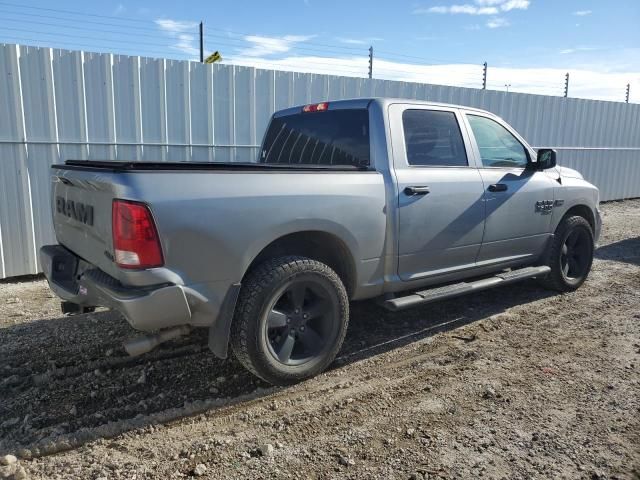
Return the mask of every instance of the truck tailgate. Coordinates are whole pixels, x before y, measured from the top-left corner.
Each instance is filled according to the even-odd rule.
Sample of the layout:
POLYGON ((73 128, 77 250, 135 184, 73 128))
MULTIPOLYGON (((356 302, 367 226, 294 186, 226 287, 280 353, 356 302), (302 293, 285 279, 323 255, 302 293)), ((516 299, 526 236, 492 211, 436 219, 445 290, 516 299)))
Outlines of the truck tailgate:
POLYGON ((113 172, 108 173, 87 171, 76 169, 54 169, 52 170, 53 210, 53 220, 55 232, 59 243, 102 270, 115 276, 118 270, 113 261, 112 228, 112 203, 119 189, 118 174, 113 172))

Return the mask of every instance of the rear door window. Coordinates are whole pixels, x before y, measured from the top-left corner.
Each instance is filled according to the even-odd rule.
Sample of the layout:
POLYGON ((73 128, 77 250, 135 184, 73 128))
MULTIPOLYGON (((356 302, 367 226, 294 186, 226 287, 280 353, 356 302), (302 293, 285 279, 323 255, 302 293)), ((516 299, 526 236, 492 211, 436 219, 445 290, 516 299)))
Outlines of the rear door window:
POLYGON ((259 163, 299 166, 342 166, 365 167, 370 166, 369 123, 368 111, 364 109, 341 109, 316 112, 308 112, 283 116, 272 119, 261 149, 259 163))
POLYGON ((468 166, 468 161, 461 132, 454 112, 417 109, 410 109, 403 112, 403 124, 406 147, 407 161, 411 166, 468 166))

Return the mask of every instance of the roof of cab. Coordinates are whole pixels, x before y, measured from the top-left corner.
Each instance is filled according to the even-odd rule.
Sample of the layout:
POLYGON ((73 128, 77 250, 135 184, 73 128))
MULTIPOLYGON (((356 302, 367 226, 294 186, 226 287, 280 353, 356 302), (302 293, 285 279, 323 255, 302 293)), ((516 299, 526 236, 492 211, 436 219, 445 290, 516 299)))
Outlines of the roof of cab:
MULTIPOLYGON (((371 102, 377 102, 383 109, 391 104, 398 103, 417 105, 456 108, 462 108, 466 110, 481 112, 487 114, 493 115, 492 113, 485 110, 467 106, 413 99, 386 97, 364 97, 338 100, 332 100, 328 101, 329 105, 329 110, 363 108, 367 108, 371 102)), ((300 113, 304 104, 292 107, 274 112, 275 117, 290 115, 300 113)))

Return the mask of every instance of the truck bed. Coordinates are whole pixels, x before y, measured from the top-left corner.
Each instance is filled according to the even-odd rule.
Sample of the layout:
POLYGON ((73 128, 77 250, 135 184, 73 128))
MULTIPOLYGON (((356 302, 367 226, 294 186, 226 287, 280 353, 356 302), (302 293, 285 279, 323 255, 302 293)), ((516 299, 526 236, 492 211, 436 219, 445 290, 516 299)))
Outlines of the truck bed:
POLYGON ((346 239, 357 263, 365 259, 379 259, 383 250, 386 227, 384 180, 379 171, 348 166, 319 167, 314 164, 297 167, 252 163, 252 164, 226 163, 68 161, 64 165, 53 165, 53 221, 58 243, 126 285, 147 286, 159 281, 153 270, 169 271, 171 274, 160 279, 174 283, 236 282, 242 278, 243 270, 262 249, 272 241, 288 234, 302 231, 325 231, 346 239), (165 269, 151 269, 152 271, 126 271, 116 266, 112 241, 112 203, 116 199, 148 204, 159 232, 165 260, 165 269))

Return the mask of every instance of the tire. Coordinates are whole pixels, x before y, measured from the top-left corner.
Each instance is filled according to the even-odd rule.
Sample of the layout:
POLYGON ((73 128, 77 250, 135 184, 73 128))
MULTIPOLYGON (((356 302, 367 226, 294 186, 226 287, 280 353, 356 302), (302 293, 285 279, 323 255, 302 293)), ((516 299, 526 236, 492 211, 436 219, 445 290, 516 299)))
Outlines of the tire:
POLYGON ((347 330, 349 314, 348 296, 342 281, 332 269, 323 263, 304 257, 288 256, 268 260, 249 273, 242 286, 231 329, 231 347, 237 359, 253 374, 274 385, 289 385, 312 377, 323 371, 334 359, 341 347, 347 330))
POLYGON ((544 263, 552 269, 545 278, 539 280, 544 287, 561 292, 568 292, 573 291, 580 287, 586 280, 592 266, 594 250, 594 238, 592 228, 586 219, 580 216, 572 216, 563 218, 556 230, 552 241, 547 250, 544 263))

